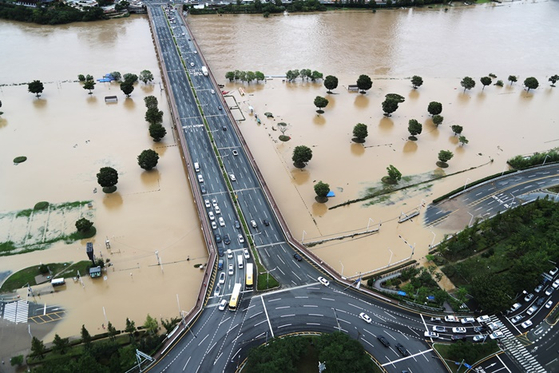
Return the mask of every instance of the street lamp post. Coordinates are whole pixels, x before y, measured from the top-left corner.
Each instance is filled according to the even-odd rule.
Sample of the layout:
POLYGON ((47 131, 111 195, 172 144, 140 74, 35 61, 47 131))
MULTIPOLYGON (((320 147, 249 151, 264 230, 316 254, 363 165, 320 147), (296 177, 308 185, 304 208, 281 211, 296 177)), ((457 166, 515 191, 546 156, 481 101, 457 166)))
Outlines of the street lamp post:
POLYGON ((388 250, 389 250, 391 255, 390 254, 390 258, 388 264, 389 266, 390 264, 392 259, 393 253, 391 249, 389 247, 388 250))
POLYGON ((465 182, 463 190, 465 190, 467 185, 468 181, 470 181, 470 178, 467 178, 465 182))
POLYGON ((340 263, 342 267, 341 273, 341 277, 343 278, 344 266, 342 262, 340 260, 340 263))
POLYGON ((549 155, 548 153, 544 159, 543 164, 542 162, 542 166, 545 165, 546 161, 549 156, 549 155))
POLYGON ((430 243, 430 248, 431 248, 433 247, 436 236, 436 232, 435 234, 431 229, 431 233, 433 234, 433 238, 431 244, 430 243))
POLYGON ((468 211, 467 212, 471 217, 468 227, 472 225, 472 222, 474 218, 474 215, 472 214, 468 211))
POLYGON ((369 227, 371 222, 375 223, 373 222, 375 221, 371 218, 369 218, 367 226, 366 231, 369 231, 369 227))
POLYGON ((303 231, 301 243, 305 242, 304 241, 305 235, 306 235, 306 231, 304 229, 303 231))

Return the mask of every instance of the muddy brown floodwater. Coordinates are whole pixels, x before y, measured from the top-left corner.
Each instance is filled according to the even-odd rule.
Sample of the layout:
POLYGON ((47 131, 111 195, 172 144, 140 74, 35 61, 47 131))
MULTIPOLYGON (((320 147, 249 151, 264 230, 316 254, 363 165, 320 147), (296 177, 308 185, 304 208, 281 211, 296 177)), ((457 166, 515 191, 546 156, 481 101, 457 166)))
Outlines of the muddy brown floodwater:
MULTIPOLYGON (((315 246, 311 249, 347 277, 379 268, 410 257, 422 258, 432 240, 438 241, 450 229, 425 229, 420 217, 399 225, 397 217, 464 183, 503 170, 507 157, 557 147, 556 93, 546 82, 556 67, 559 32, 555 24, 559 11, 557 2, 521 2, 444 10, 416 9, 371 12, 336 12, 282 16, 199 16, 189 18, 198 41, 219 83, 227 70, 259 70, 268 75, 282 75, 289 69, 311 68, 340 78, 340 87, 328 95, 321 84, 300 83, 287 84, 276 78, 264 84, 245 86, 246 96, 239 96, 237 84, 227 83, 226 88, 236 95, 248 119, 239 125, 294 235, 308 242, 380 226, 380 234, 315 246), (369 188, 377 188, 388 164, 394 164, 410 182, 475 167, 479 168, 369 203, 358 203, 332 210, 327 208, 364 195, 369 188), (526 94, 519 83, 501 88, 491 85, 481 92, 479 78, 492 72, 506 82, 508 75, 535 76, 540 80, 540 89, 526 94), (303 144, 312 147, 314 157, 304 170, 294 169, 290 158, 294 147, 303 144), (383 117, 380 105, 386 93, 399 93, 407 99, 390 119, 383 117), (365 96, 344 89, 363 73, 373 76, 374 86, 365 96), (319 180, 329 183, 336 196, 324 204, 315 203, 313 185, 319 180), (425 109, 432 99, 443 103, 444 124, 435 129, 425 109), (357 122, 367 123, 369 135, 364 145, 351 143, 352 129, 357 122), (417 142, 407 141, 407 121, 415 117, 425 126, 417 142), (443 148, 456 153, 445 171, 435 167, 436 155, 443 148), (461 124, 470 144, 460 148, 449 127, 453 124, 461 124), (282 144, 273 128, 279 121, 288 122, 290 141, 282 144), (475 78, 478 87, 464 95, 458 81, 467 74, 475 78), (331 100, 323 115, 316 116, 313 100, 319 94, 331 100), (267 110, 276 116, 260 125, 247 113, 250 104, 260 116, 267 110), (415 74, 422 75, 426 83, 415 92, 405 78, 415 74)), ((0 86, 3 114, 0 120, 0 174, 1 213, 29 208, 39 201, 58 202, 92 200, 97 230, 94 247, 114 264, 103 279, 84 279, 84 286, 69 280, 66 290, 42 296, 35 301, 64 307, 67 316, 45 337, 77 335, 82 324, 95 334, 107 320, 123 329, 126 316, 141 324, 148 313, 156 317, 172 317, 192 306, 203 274, 192 265, 207 260, 193 203, 169 120, 166 99, 159 86, 161 79, 146 17, 133 17, 126 19, 51 27, 0 21, 0 44, 5 58, 0 60, 0 84, 19 83, 39 79, 45 82, 45 93, 37 100, 22 86, 0 86), (139 73, 142 69, 150 69, 157 78, 152 86, 137 85, 130 99, 125 99, 115 84, 98 84, 91 96, 74 81, 79 73, 100 76, 111 71, 139 73), (165 113, 166 139, 154 145, 147 133, 143 97, 154 93, 165 113), (118 191, 110 196, 95 192, 97 170, 107 164, 119 170, 118 191), (144 149, 153 148, 162 156, 156 171, 145 173, 137 166, 136 156, 144 149), (103 97, 118 94, 119 103, 106 106, 103 97), (18 155, 28 156, 28 161, 15 167, 11 161, 18 155), (155 251, 159 251, 164 269, 157 267, 155 251), (106 236, 111 240, 111 251, 103 247, 106 236)), ((48 250, 1 258, 0 271, 14 271, 43 262, 85 260, 84 242, 69 245, 57 244, 48 250)))
POLYGON ((559 7, 557 2, 522 2, 470 7, 452 7, 446 12, 442 9, 407 9, 371 12, 353 11, 282 15, 264 18, 259 15, 190 16, 189 23, 217 80, 226 84, 226 89, 236 95, 248 120, 239 125, 294 235, 307 243, 380 226, 380 234, 315 245, 310 249, 347 277, 368 272, 408 258, 421 259, 427 254, 429 244, 466 225, 470 218, 451 222, 451 228, 424 228, 421 217, 398 225, 399 214, 421 208, 434 198, 468 182, 506 169, 506 160, 511 156, 545 150, 559 145, 559 135, 554 107, 558 92, 547 83, 548 76, 556 74, 557 52, 548 47, 548 40, 559 41, 559 30, 554 26, 559 7), (283 75, 287 70, 307 68, 339 77, 339 87, 330 95, 320 83, 284 83, 279 77, 257 85, 225 83, 225 72, 235 70, 258 70, 273 76, 283 75), (380 180, 391 163, 413 182, 468 169, 475 169, 382 198, 329 210, 332 206, 364 196, 372 188, 382 188, 380 180), (291 155, 296 145, 310 146, 314 157, 303 171, 292 166, 291 155), (383 116, 381 103, 387 93, 399 93, 407 99, 389 119, 383 116), (355 83, 359 74, 369 74, 374 80, 373 88, 364 95, 347 91, 346 86, 355 83), (337 194, 325 204, 315 203, 313 185, 322 179, 337 194), (436 128, 426 110, 429 101, 440 101, 443 105, 444 123, 436 128), (352 143, 352 129, 356 123, 367 123, 369 135, 364 145, 352 143), (416 142, 409 141, 407 127, 409 119, 416 119, 423 124, 423 131, 416 142), (444 148, 455 153, 449 168, 441 169, 435 165, 438 152, 444 148), (505 87, 489 86, 482 91, 479 79, 490 73, 505 81, 505 87), (540 88, 529 93, 523 91, 521 82, 530 75, 539 78, 540 88), (280 143, 275 125, 279 122, 288 122, 290 142, 280 143), (469 143, 462 148, 450 128, 454 124, 462 125, 469 143), (313 100, 319 94, 330 101, 323 115, 316 115, 313 100), (465 76, 472 76, 477 84, 473 90, 464 93, 459 81, 465 76), (421 75, 425 82, 419 90, 413 90, 409 81, 411 75, 421 75), (509 75, 517 75, 520 83, 510 86, 506 84, 509 75), (249 105, 262 120, 262 126, 250 114, 249 105), (241 97, 236 89, 241 85, 247 94, 241 97), (274 119, 264 118, 263 112, 273 112, 274 119))
MULTIPOLYGON (((83 276, 83 284, 68 279, 66 289, 31 299, 38 303, 59 306, 66 310, 65 316, 44 339, 49 342, 57 332, 61 336, 78 335, 82 324, 93 334, 99 333, 109 320, 119 329, 124 328, 127 317, 141 325, 149 312, 156 319, 176 317, 180 310, 188 311, 193 307, 203 273, 193 265, 207 262, 207 254, 200 232, 200 225, 183 169, 180 151, 172 131, 166 96, 160 88, 161 78, 146 16, 135 16, 127 19, 52 27, 0 21, 0 38, 5 58, 1 59, 0 85, 41 79, 46 87, 39 100, 29 93, 26 85, 0 87, 3 114, 0 120, 0 147, 2 151, 0 162, 1 213, 32 208, 39 200, 55 203, 91 200, 97 234, 92 240, 97 256, 110 259, 113 264, 103 278, 93 279, 83 276), (130 98, 126 98, 117 84, 98 83, 90 96, 76 80, 78 74, 91 74, 96 78, 113 71, 138 73, 145 69, 151 70, 156 80, 151 85, 137 84, 130 98), (167 137, 155 144, 148 134, 143 97, 155 95, 163 112, 167 137), (102 166, 112 166, 119 171, 118 191, 106 196, 97 183, 96 174, 102 166), (148 173, 137 165, 137 157, 144 149, 154 149, 160 156, 157 168, 148 173), (118 95, 118 103, 106 104, 103 98, 108 95, 118 95), (11 160, 20 155, 27 156, 28 160, 16 166, 11 160), (157 267, 156 250, 164 267, 157 267), (111 250, 105 248, 105 238, 110 240, 111 250)), ((86 260, 85 241, 68 244, 58 243, 45 250, 1 258, 0 272, 15 271, 41 263, 86 260)), ((14 235, 28 227, 11 226, 14 235)), ((0 332, 5 335, 10 329, 2 328, 0 332)), ((31 323, 31 332, 35 332, 36 324, 31 323)))

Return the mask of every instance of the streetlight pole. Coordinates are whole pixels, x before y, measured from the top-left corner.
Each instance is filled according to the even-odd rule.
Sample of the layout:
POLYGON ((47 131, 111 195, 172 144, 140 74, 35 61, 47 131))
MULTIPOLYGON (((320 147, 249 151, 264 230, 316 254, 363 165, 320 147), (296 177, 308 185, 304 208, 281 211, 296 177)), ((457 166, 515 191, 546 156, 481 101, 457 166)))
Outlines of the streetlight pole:
POLYGON ((545 165, 546 161, 549 156, 549 155, 548 153, 544 159, 543 164, 542 162, 542 166, 545 165))
POLYGON ((467 178, 465 182, 463 190, 465 190, 467 185, 468 181, 470 181, 470 178, 467 178))
POLYGON ((332 308, 333 311, 335 316, 336 322, 338 327, 338 331, 341 331, 341 329, 337 316, 335 308, 332 308))
POLYGON ((473 218, 474 220, 474 215, 472 214, 468 211, 467 212, 471 217, 468 227, 470 227, 472 224, 473 218))
POLYGON ((342 262, 340 260, 340 263, 342 267, 341 273, 341 277, 343 278, 344 266, 342 262))
POLYGON ((369 218, 367 226, 366 231, 369 231, 369 227, 371 222, 375 223, 373 222, 375 221, 371 218, 369 218))
POLYGON ((306 235, 306 231, 304 229, 303 231, 301 243, 305 242, 304 241, 305 235, 306 235))
POLYGON ((388 249, 390 252, 391 253, 390 258, 388 264, 389 266, 390 264, 392 259, 393 253, 391 249, 389 247, 388 249))
POLYGON ((430 248, 431 248, 433 247, 436 236, 436 234, 431 230, 432 235, 433 233, 433 238, 431 244, 430 243, 430 248))

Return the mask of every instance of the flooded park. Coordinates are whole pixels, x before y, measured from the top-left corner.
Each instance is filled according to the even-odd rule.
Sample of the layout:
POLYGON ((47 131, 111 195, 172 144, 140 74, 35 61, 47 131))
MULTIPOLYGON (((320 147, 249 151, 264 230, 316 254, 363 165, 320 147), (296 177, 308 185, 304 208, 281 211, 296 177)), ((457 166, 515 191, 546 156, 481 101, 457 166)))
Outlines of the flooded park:
MULTIPOLYGON (((189 16, 189 23, 216 80, 235 96, 246 119, 238 124, 294 236, 307 243, 379 226, 378 234, 314 245, 309 249, 347 277, 375 270, 410 257, 420 260, 428 253, 428 246, 467 224, 470 216, 438 226, 425 227, 420 216, 399 225, 400 214, 423 209, 432 199, 466 183, 507 169, 506 160, 515 155, 547 150, 559 145, 555 107, 558 94, 546 80, 555 73, 559 30, 554 26, 559 12, 558 2, 521 1, 448 9, 406 9, 372 12, 356 11, 274 16, 266 19, 259 15, 189 16), (224 80, 227 70, 258 70, 271 77, 284 75, 287 70, 307 68, 338 77, 340 84, 330 95, 320 82, 285 82, 279 76, 260 84, 241 85, 224 80), (383 188, 381 179, 392 164, 403 174, 402 185, 419 184, 399 192, 337 207, 383 188), (303 170, 294 167, 291 158, 295 146, 306 145, 313 150, 313 158, 303 170), (380 106, 387 93, 398 93, 406 99, 391 117, 385 117, 380 106), (347 90, 361 73, 372 76, 374 86, 364 95, 347 90), (336 195, 323 204, 315 202, 314 183, 326 182, 336 195), (426 108, 430 101, 442 102, 444 122, 436 128, 426 108), (366 123, 369 135, 363 145, 352 142, 352 131, 356 123, 366 123), (424 127, 416 142, 408 140, 408 120, 417 119, 424 127), (444 170, 436 166, 438 151, 445 149, 455 153, 444 170), (479 79, 491 73, 504 82, 503 88, 491 84, 483 89, 479 79), (540 88, 526 93, 521 82, 531 75, 540 81, 540 88), (319 95, 330 100, 323 114, 318 115, 312 101, 319 95), (460 145, 450 126, 462 125, 469 144, 460 145), (288 123, 289 142, 279 142, 278 122, 288 123), (473 77, 477 87, 465 93, 459 82, 464 76, 473 77), (414 91, 409 79, 413 75, 423 76, 424 84, 414 91), (518 83, 508 84, 508 75, 518 75, 518 83), (259 125, 250 108, 262 119, 259 125)), ((141 324, 148 313, 157 318, 171 318, 193 306, 203 273, 193 266, 207 260, 198 219, 170 119, 147 17, 136 16, 126 19, 51 27, 0 21, 0 39, 9 58, 0 61, 0 97, 4 114, 0 117, 0 144, 3 156, 0 166, 1 215, 31 208, 39 201, 54 203, 89 201, 97 234, 93 240, 95 250, 113 263, 102 279, 68 282, 66 290, 40 296, 38 303, 56 304, 67 310, 64 319, 45 337, 78 335, 82 323, 93 333, 108 321, 122 329, 127 317, 141 324), (116 84, 98 83, 90 96, 77 81, 78 74, 91 74, 96 78, 113 71, 138 73, 146 68, 155 74, 154 84, 139 83, 129 99, 124 96, 116 84), (168 135, 157 144, 148 135, 143 98, 149 94, 158 97, 168 135), (95 174, 106 165, 119 171, 118 192, 106 196, 97 183, 95 174), (156 170, 145 172, 137 164, 136 156, 144 149, 154 149, 161 156, 156 170), (27 92, 26 83, 36 78, 46 83, 40 99, 27 92), (106 104, 103 97, 117 94, 118 104, 106 104), (14 166, 13 158, 26 155, 28 161, 14 166), (157 266, 156 250, 164 265, 157 266), (108 238, 112 248, 104 248, 108 238)), ((10 273, 40 263, 86 260, 85 242, 57 243, 44 250, 2 257, 0 264, 2 279, 10 273)), ((15 235, 25 236, 29 226, 3 223, 15 235)), ((71 224, 52 221, 60 230, 71 229, 71 224)))

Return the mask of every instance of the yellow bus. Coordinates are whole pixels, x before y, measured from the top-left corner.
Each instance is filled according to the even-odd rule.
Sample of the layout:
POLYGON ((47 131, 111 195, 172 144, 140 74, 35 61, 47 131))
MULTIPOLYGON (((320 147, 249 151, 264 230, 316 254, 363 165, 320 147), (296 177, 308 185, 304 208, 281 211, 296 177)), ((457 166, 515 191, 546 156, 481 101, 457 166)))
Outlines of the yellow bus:
POLYGON ((236 311, 240 296, 241 287, 241 283, 236 283, 234 286, 232 294, 229 303, 229 310, 232 311, 236 311))
POLYGON ((246 276, 245 287, 247 290, 251 290, 253 287, 253 264, 251 263, 247 263, 246 268, 246 276))

